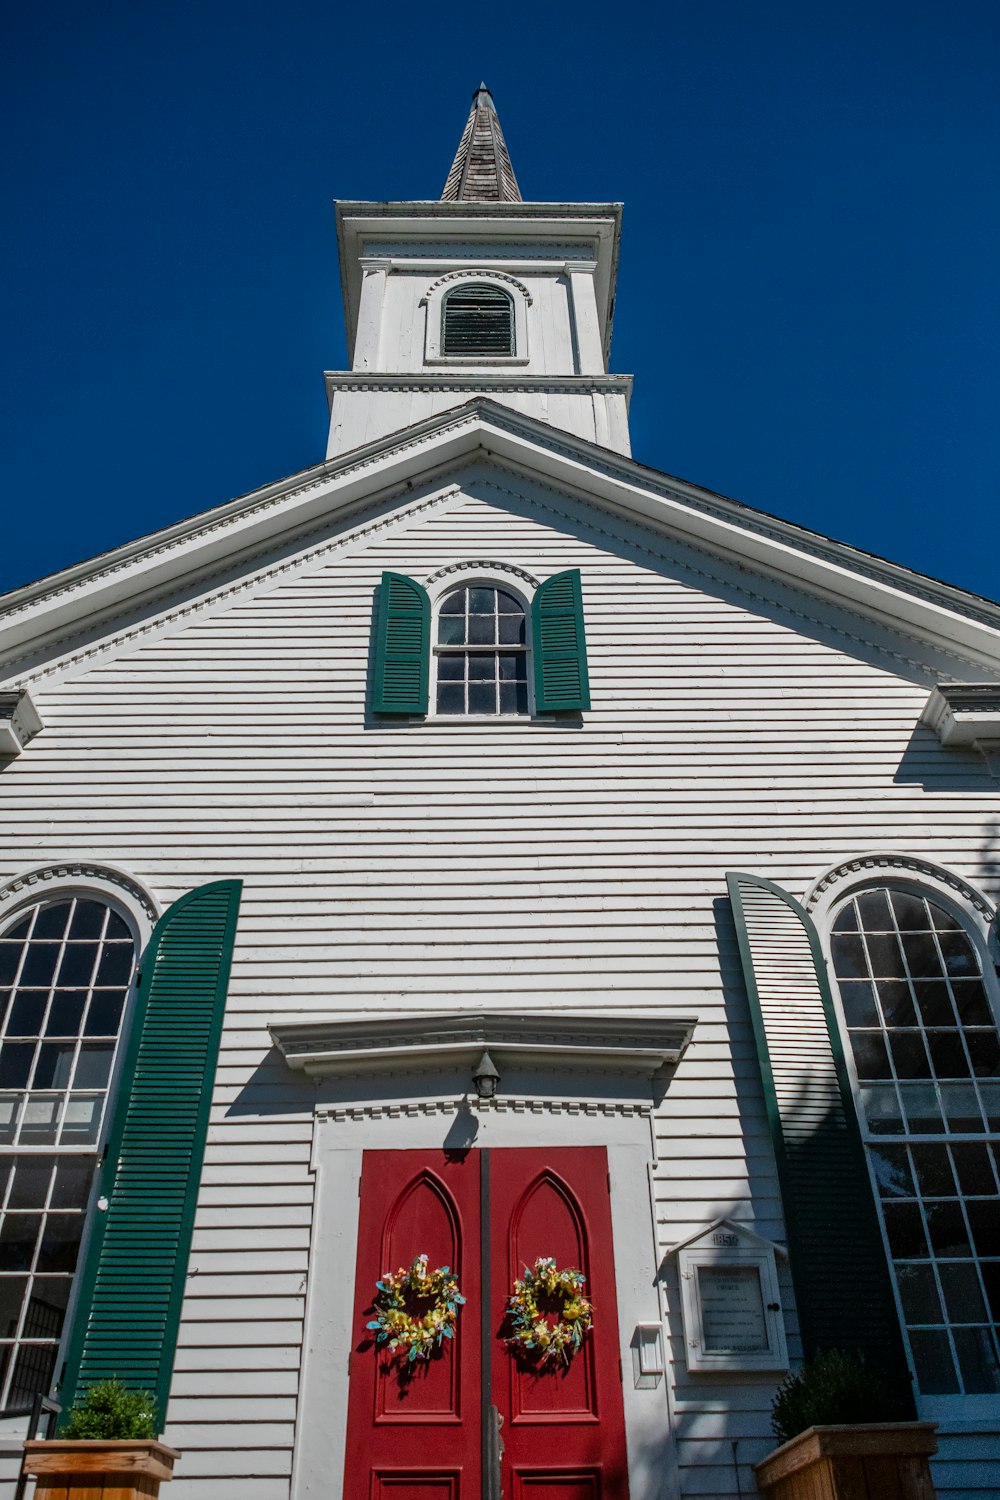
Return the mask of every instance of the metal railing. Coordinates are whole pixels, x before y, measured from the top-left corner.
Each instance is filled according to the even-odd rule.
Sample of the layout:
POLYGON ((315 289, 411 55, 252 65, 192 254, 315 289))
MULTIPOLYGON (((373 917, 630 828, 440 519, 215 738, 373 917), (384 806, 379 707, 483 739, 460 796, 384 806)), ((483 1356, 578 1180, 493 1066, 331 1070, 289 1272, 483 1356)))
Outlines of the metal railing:
MULTIPOLYGON (((48 1396, 37 1394, 29 1406, 7 1408, 0 1411, 0 1419, 30 1417, 25 1438, 26 1442, 37 1438, 44 1415, 47 1420, 46 1437, 52 1437, 55 1422, 62 1410, 60 1403, 48 1396)), ((22 1461, 13 1500, 24 1500, 29 1477, 25 1471, 25 1456, 22 1454, 22 1461)))

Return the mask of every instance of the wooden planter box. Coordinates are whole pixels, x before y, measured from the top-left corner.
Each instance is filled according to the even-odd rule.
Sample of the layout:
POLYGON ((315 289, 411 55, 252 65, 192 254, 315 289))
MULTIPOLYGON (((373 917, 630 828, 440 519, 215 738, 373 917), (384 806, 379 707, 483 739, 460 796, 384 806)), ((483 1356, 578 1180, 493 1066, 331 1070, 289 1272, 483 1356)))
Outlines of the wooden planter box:
POLYGON ((935 1423, 917 1423, 816 1426, 789 1441, 754 1467, 759 1492, 770 1500, 934 1500, 935 1492, 927 1459, 937 1451, 935 1423))
POLYGON ((158 1495, 161 1482, 171 1479, 175 1460, 180 1456, 178 1452, 155 1440, 118 1441, 52 1439, 26 1442, 23 1473, 37 1478, 34 1500, 106 1500, 147 1500, 158 1495))

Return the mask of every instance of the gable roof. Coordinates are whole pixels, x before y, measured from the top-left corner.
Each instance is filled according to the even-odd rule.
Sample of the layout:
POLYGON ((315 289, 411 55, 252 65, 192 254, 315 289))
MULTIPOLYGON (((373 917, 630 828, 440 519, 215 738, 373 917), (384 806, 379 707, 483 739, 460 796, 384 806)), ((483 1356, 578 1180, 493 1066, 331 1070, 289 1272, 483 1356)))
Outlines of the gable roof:
POLYGON ((3 680, 18 681, 17 665, 40 653, 57 654, 60 641, 195 584, 252 563, 263 553, 377 498, 401 493, 440 472, 483 459, 492 460, 738 564, 811 592, 1000 674, 1000 605, 643 465, 482 397, 454 408, 0 597, 0 670, 3 680))

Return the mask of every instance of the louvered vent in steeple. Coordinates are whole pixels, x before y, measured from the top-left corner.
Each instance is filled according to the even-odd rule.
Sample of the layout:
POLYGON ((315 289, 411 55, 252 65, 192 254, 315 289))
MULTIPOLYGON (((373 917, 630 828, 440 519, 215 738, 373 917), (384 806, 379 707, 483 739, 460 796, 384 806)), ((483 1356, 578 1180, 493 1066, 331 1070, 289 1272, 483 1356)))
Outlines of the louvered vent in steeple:
POLYGON ((508 357, 514 355, 514 310, 510 296, 500 288, 484 284, 458 286, 446 296, 443 306, 442 351, 445 357, 452 356, 508 357))

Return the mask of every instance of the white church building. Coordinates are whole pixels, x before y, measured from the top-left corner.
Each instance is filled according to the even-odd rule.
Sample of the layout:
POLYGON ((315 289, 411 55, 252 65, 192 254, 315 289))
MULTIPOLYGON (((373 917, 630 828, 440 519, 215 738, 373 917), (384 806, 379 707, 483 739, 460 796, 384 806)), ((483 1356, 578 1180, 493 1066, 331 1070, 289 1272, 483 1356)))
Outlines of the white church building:
MULTIPOLYGON (((770 1402, 785 1373, 822 1348, 859 1349, 897 1395, 900 1413, 939 1423, 935 1486, 948 1500, 989 1500, 1000 1492, 1000 995, 995 964, 1000 834, 1000 606, 644 466, 630 455, 630 376, 608 372, 622 206, 523 202, 489 91, 479 88, 440 201, 337 203, 350 370, 330 374, 327 456, 307 470, 4 596, 0 609, 0 1496, 12 1496, 28 1408, 39 1393, 70 1405, 91 1381, 113 1374, 156 1395, 165 1441, 182 1451, 168 1500, 737 1500, 755 1493, 752 1466, 771 1450, 770 1402), (539 1257, 585 1274, 590 1325, 564 1357, 515 1345, 507 1298, 539 1257), (376 1325, 392 1298, 375 1283, 422 1257, 451 1272, 463 1298, 441 1343, 389 1353, 376 1325)), ((411 1320, 442 1308, 435 1294, 403 1298, 411 1320)), ((541 1310, 567 1330, 571 1305, 553 1294, 541 1310)))

